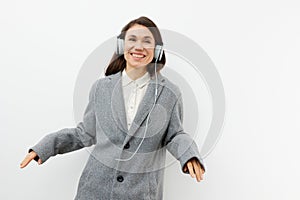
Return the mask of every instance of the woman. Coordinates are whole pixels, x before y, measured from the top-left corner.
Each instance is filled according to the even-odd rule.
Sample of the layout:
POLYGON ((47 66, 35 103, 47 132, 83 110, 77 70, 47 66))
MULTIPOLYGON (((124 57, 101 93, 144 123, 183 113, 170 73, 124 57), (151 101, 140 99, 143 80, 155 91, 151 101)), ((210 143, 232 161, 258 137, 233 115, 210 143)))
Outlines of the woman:
POLYGON ((83 121, 78 124, 76 128, 66 128, 47 135, 38 143, 30 149, 28 154, 19 167, 24 168, 33 159, 42 165, 49 157, 76 150, 93 145, 95 146, 81 175, 75 199, 79 200, 94 199, 153 199, 157 200, 163 198, 163 184, 166 149, 180 162, 183 173, 188 173, 199 182, 203 177, 205 170, 204 164, 201 158, 196 144, 188 134, 183 131, 182 124, 182 98, 179 88, 159 72, 164 66, 166 60, 162 45, 162 38, 156 25, 149 18, 141 17, 130 22, 123 28, 121 33, 118 37, 118 43, 117 48, 105 73, 105 77, 97 80, 93 85, 89 94, 89 102, 84 114, 83 121))

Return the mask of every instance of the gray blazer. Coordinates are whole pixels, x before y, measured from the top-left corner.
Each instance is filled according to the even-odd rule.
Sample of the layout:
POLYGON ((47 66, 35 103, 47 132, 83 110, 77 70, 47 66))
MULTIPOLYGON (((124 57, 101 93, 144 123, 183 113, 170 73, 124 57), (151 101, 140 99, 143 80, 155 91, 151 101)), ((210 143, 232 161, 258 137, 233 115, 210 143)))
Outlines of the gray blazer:
POLYGON ((155 78, 150 80, 146 93, 139 106, 135 117, 129 130, 127 130, 126 114, 124 104, 121 80, 121 72, 99 79, 93 84, 89 94, 89 102, 85 111, 82 122, 78 123, 77 128, 65 128, 56 132, 48 134, 44 138, 28 151, 34 150, 43 163, 52 156, 69 152, 93 145, 95 145, 90 155, 79 181, 77 192, 75 200, 116 200, 121 199, 144 200, 159 200, 163 199, 163 183, 166 153, 166 149, 180 162, 182 173, 189 173, 183 171, 183 167, 190 158, 197 157, 205 170, 205 165, 200 155, 196 144, 192 138, 188 134, 184 132, 182 125, 183 106, 181 93, 178 87, 158 72, 158 96, 155 107, 151 112, 148 123, 146 135, 143 139, 147 117, 154 102, 155 84, 155 78), (142 140, 142 144, 132 159, 126 161, 117 159, 127 159, 135 152, 142 140))

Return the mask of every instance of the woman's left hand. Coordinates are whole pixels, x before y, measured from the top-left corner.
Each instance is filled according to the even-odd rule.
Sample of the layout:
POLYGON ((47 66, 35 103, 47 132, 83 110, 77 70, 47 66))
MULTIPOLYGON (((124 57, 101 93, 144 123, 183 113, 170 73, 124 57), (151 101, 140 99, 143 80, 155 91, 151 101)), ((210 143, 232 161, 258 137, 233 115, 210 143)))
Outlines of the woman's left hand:
POLYGON ((184 167, 184 172, 187 172, 187 169, 193 179, 194 178, 196 177, 196 178, 199 183, 202 179, 203 181, 203 175, 205 172, 206 171, 202 168, 200 163, 197 158, 193 158, 189 160, 184 167))

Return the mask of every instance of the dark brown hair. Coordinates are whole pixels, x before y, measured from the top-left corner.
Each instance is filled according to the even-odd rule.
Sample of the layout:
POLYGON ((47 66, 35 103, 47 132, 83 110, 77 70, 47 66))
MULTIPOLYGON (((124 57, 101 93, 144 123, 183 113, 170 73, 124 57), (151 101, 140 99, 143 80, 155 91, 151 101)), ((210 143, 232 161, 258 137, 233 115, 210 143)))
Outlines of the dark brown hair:
MULTIPOLYGON (((143 16, 129 22, 126 26, 124 26, 122 30, 120 35, 118 37, 124 39, 127 31, 129 29, 136 24, 142 25, 148 28, 151 33, 153 34, 155 41, 155 45, 163 45, 162 38, 160 33, 159 30, 154 22, 148 18, 144 16, 143 16)), ((126 61, 124 57, 124 54, 120 56, 115 53, 114 53, 108 66, 106 69, 105 74, 107 76, 124 70, 126 66, 126 61)), ((164 67, 166 60, 165 53, 163 52, 162 56, 160 61, 157 62, 157 72, 158 72, 164 67)), ((154 68, 155 59, 153 58, 151 62, 147 65, 147 71, 149 72, 150 76, 153 76, 155 72, 155 66, 154 68)))

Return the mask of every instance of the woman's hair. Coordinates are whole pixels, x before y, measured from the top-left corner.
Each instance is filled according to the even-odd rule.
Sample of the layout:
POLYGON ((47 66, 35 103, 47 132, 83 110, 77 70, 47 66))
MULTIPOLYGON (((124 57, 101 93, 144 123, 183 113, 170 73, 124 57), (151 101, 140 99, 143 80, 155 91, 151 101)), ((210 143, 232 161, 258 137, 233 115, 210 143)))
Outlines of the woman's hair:
MULTIPOLYGON (((142 25, 148 28, 151 33, 153 34, 155 41, 155 45, 163 45, 162 38, 160 32, 155 23, 148 18, 143 16, 129 22, 126 26, 124 26, 119 37, 124 40, 127 30, 129 29, 133 26, 137 24, 142 25)), ((126 61, 124 57, 124 54, 120 56, 120 55, 115 54, 117 53, 115 52, 112 57, 110 62, 107 68, 106 67, 105 75, 107 76, 124 70, 126 66, 126 61)), ((153 58, 151 62, 147 65, 147 71, 149 72, 150 76, 154 76, 155 70, 154 64, 155 62, 155 58, 153 58)), ((157 63, 157 72, 158 72, 164 67, 166 60, 166 59, 165 55, 164 50, 161 59, 157 63)))

